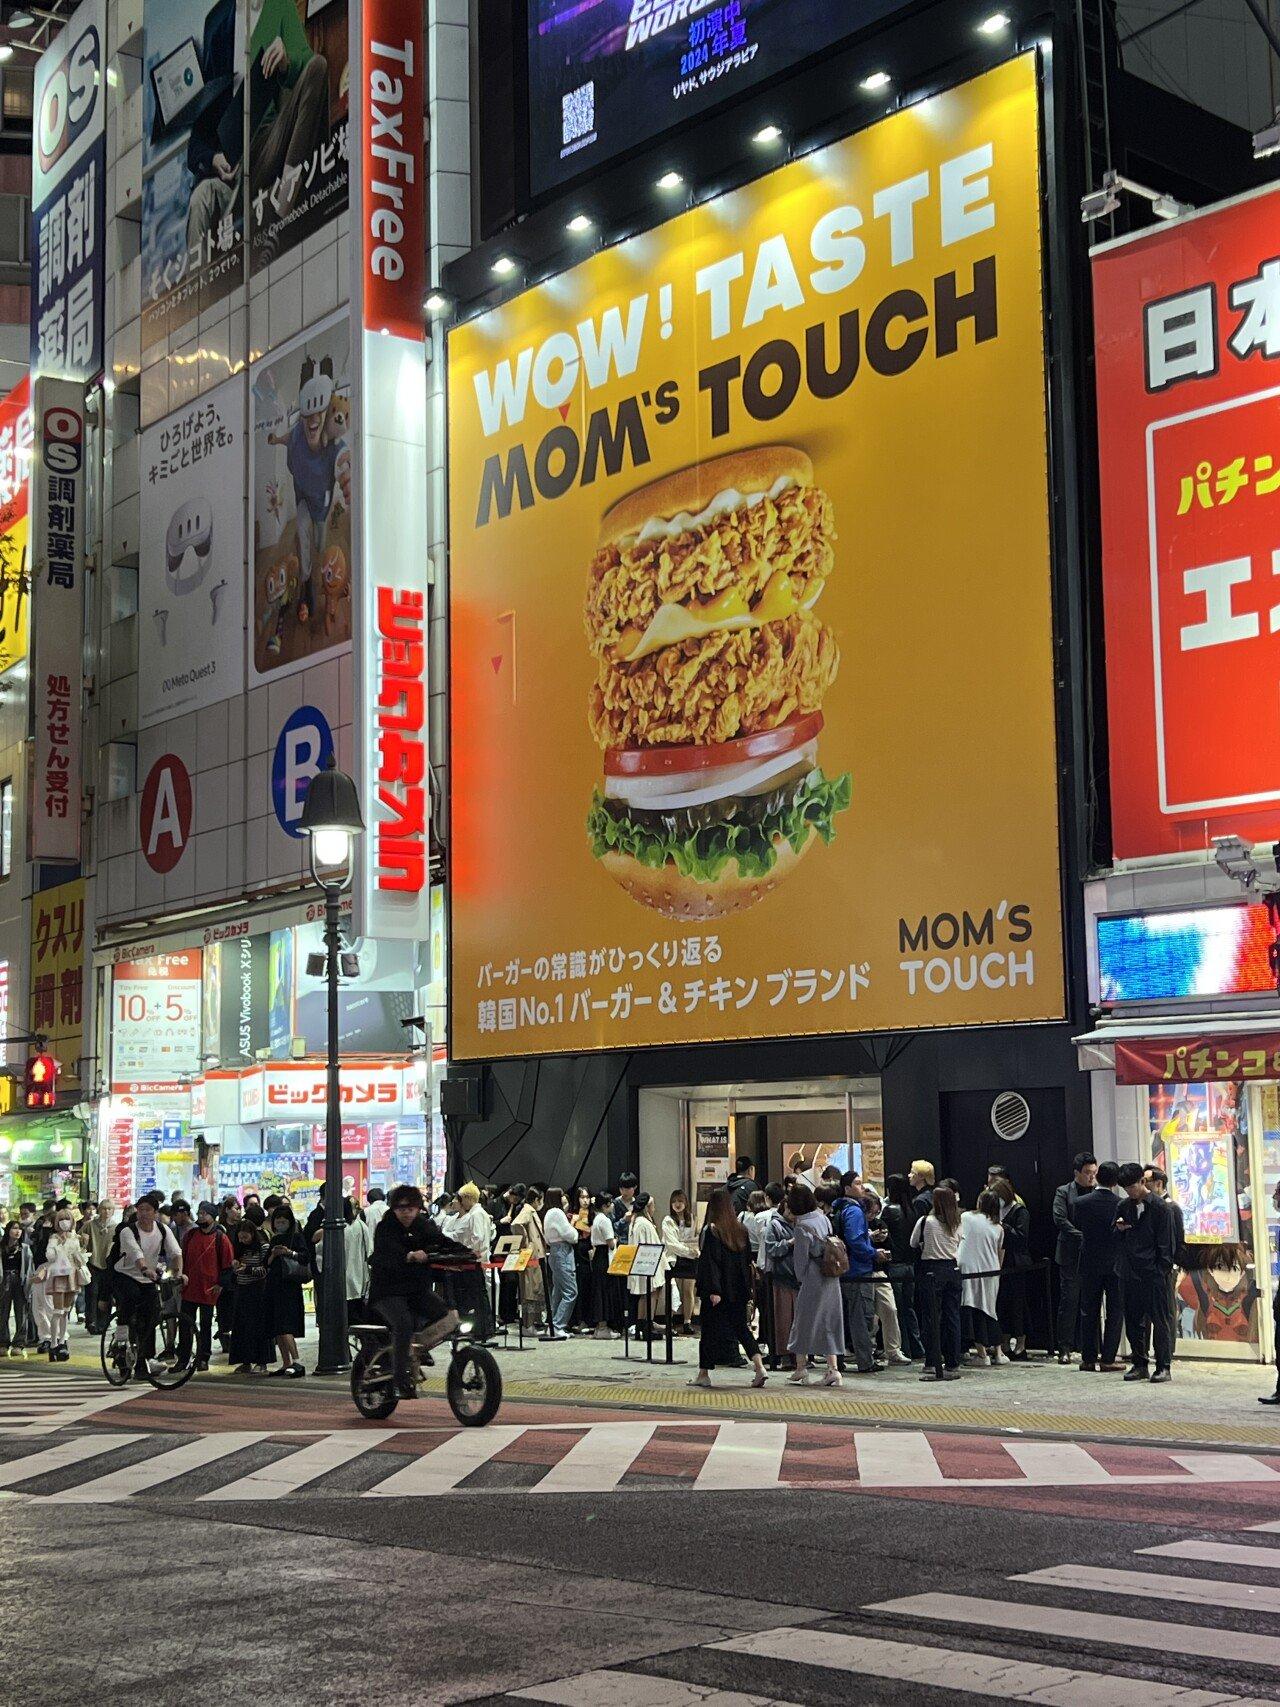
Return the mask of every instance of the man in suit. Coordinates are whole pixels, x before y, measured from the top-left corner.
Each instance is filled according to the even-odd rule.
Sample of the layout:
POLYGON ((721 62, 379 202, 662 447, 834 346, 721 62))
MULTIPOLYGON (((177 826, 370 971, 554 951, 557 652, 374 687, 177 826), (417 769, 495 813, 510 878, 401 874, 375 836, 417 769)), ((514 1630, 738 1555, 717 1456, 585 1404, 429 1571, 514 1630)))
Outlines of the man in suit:
POLYGON ((1072 1217, 1072 1211, 1081 1198, 1094 1190, 1098 1164, 1092 1152, 1079 1152, 1073 1160, 1073 1179, 1055 1189, 1052 1214, 1057 1234, 1055 1257, 1059 1280, 1059 1302, 1056 1334, 1058 1363, 1069 1364, 1079 1338, 1080 1298, 1079 1262, 1081 1234, 1072 1217))
POLYGON ((1170 1381, 1173 1344, 1169 1281, 1176 1259, 1175 1223, 1168 1204, 1151 1190, 1141 1164, 1131 1163, 1120 1169, 1119 1183, 1126 1196, 1118 1224, 1122 1243, 1126 1327, 1133 1365, 1123 1378, 1127 1381, 1148 1380, 1158 1384, 1170 1381), (1154 1339, 1155 1372, 1150 1369, 1150 1348, 1154 1339))
POLYGON ((1169 1280, 1171 1331, 1175 1347, 1178 1339, 1178 1311, 1177 1294, 1178 1270, 1186 1268, 1185 1223, 1182 1207, 1168 1195, 1168 1175, 1160 1168, 1153 1165, 1145 1168, 1144 1176, 1154 1195, 1165 1201, 1173 1219, 1175 1242, 1175 1267, 1170 1271, 1169 1280))
POLYGON ((1117 1225, 1121 1207, 1116 1188, 1119 1172, 1117 1165, 1109 1162, 1096 1165, 1095 1189, 1081 1194, 1071 1208, 1071 1218, 1079 1236, 1077 1246, 1082 1371, 1095 1372, 1099 1367, 1099 1346, 1101 1342, 1101 1370, 1116 1373, 1125 1367, 1117 1359, 1123 1321, 1123 1298, 1120 1272, 1121 1240, 1117 1225), (1100 1317, 1105 1304, 1105 1328, 1100 1317))

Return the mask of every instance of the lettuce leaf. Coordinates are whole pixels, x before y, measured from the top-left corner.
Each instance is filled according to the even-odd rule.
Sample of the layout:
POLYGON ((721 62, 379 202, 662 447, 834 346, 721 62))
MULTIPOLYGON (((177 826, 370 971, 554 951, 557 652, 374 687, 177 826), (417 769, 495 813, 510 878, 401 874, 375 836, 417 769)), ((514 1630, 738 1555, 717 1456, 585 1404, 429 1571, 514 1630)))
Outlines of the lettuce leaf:
POLYGON ((759 878, 768 875, 777 863, 779 845, 786 841, 798 855, 814 831, 829 845, 835 834, 834 816, 850 806, 853 785, 849 772, 830 780, 816 767, 784 788, 765 795, 728 799, 688 812, 639 811, 595 792, 586 825, 593 855, 598 858, 613 850, 630 856, 653 870, 672 862, 681 874, 702 881, 715 882, 732 860, 743 878, 759 878))

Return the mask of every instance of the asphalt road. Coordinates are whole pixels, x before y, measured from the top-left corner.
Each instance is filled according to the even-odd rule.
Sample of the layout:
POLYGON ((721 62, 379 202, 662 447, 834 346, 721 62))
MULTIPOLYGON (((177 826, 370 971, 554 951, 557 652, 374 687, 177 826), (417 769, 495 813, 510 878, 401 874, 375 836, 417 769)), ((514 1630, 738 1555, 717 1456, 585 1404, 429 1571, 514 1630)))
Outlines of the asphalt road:
MULTIPOLYGON (((151 1432, 148 1398, 59 1427, 32 1424, 0 1436, 0 1486, 7 1546, 0 1550, 0 1660, 8 1677, 39 1675, 42 1700, 102 1706, 267 1700, 282 1707, 377 1702, 383 1707, 528 1700, 635 1707, 743 1707, 747 1702, 909 1704, 1031 1700, 1054 1707, 1221 1707, 1280 1698, 1280 1528, 1280 1458, 1220 1459, 1221 1479, 1105 1480, 1121 1461, 1099 1449, 1097 1479, 1068 1455, 1062 1473, 1015 1481, 1000 1442, 930 1435, 942 1467, 999 1472, 889 1490, 839 1482, 850 1431, 829 1424, 804 1446, 821 1485, 698 1488, 711 1451, 749 1480, 762 1442, 731 1423, 700 1428, 692 1448, 669 1419, 634 1417, 590 1427, 592 1415, 515 1428, 500 1455, 480 1430, 458 1434, 424 1404, 401 1436, 307 1428, 301 1416, 287 1439, 272 1412, 200 1430, 151 1432), (435 1498, 423 1497, 422 1468, 438 1453, 476 1452, 481 1467, 435 1498), (620 1476, 605 1461, 621 1427, 636 1429, 637 1469, 620 1476), (571 1452, 589 1491, 551 1492, 544 1476, 571 1452)), ((885 1430, 874 1452, 901 1450, 906 1431, 885 1430)))

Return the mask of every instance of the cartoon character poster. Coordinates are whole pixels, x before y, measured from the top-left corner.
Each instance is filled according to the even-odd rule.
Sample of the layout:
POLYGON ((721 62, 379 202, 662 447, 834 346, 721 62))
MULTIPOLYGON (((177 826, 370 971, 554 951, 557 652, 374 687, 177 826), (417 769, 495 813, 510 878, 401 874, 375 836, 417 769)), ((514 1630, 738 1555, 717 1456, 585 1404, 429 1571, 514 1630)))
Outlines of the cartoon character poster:
POLYGON ((1238 1232, 1237 1208, 1232 1183, 1230 1139, 1226 1133, 1206 1133, 1188 1137, 1170 1137, 1166 1143, 1166 1169, 1171 1197, 1183 1210, 1186 1243, 1215 1245, 1235 1240, 1238 1232))
POLYGON ((145 431, 141 441, 141 537, 138 584, 142 648, 149 665, 139 675, 138 725, 141 729, 242 693, 245 554, 243 514, 222 499, 242 479, 245 418, 244 377, 230 380, 145 431))
POLYGON ((252 460, 254 597, 250 647, 250 682, 274 679, 333 655, 349 644, 352 632, 351 563, 352 559, 351 476, 355 426, 352 410, 349 321, 344 310, 254 367, 251 380, 253 420, 252 460))

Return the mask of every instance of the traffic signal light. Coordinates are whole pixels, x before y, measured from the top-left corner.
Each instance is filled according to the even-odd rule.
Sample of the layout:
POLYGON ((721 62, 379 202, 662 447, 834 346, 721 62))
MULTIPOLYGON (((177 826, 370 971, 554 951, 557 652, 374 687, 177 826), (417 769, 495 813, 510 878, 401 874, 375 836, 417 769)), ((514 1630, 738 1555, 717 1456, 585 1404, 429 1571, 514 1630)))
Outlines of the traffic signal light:
POLYGON ((58 1070, 58 1064, 52 1056, 46 1053, 31 1056, 26 1063, 24 1077, 25 1107, 30 1110, 49 1109, 55 1107, 58 1070))

